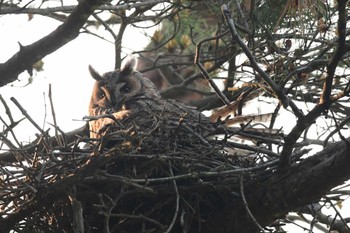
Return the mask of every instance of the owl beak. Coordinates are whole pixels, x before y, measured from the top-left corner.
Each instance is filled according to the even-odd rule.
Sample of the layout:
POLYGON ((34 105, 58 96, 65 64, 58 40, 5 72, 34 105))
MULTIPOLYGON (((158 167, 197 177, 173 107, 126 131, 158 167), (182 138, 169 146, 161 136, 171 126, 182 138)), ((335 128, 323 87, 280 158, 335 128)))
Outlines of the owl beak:
POLYGON ((119 100, 116 100, 115 108, 117 111, 126 110, 126 107, 124 103, 122 102, 124 102, 124 98, 123 98, 119 100))

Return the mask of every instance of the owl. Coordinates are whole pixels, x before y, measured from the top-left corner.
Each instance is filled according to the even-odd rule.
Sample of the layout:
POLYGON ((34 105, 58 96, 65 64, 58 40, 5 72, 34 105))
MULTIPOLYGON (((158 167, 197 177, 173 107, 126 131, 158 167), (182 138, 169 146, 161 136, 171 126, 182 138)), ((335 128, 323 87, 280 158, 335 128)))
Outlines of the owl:
POLYGON ((136 61, 134 58, 128 58, 121 68, 101 75, 89 65, 89 70, 91 75, 96 81, 94 85, 89 106, 89 117, 90 137, 97 139, 111 133, 129 132, 130 135, 154 135, 152 142, 169 137, 178 138, 182 138, 184 134, 191 138, 195 135, 199 138, 202 133, 212 129, 212 123, 208 118, 194 108, 176 100, 162 98, 155 85, 146 77, 135 69, 136 61))

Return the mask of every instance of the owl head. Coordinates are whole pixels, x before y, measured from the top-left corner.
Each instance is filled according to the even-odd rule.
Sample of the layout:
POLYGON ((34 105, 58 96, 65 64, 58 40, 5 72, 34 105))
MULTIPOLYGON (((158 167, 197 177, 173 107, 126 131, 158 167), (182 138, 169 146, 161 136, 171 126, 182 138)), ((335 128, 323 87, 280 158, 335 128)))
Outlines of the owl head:
POLYGON ((89 70, 91 75, 96 81, 94 85, 89 108, 90 110, 90 115, 92 109, 98 109, 99 112, 91 115, 97 115, 105 113, 110 113, 119 111, 128 106, 133 101, 139 100, 143 98, 159 98, 160 96, 154 84, 139 72, 135 70, 136 64, 136 58, 126 58, 120 69, 100 75, 95 69, 89 66, 89 70))

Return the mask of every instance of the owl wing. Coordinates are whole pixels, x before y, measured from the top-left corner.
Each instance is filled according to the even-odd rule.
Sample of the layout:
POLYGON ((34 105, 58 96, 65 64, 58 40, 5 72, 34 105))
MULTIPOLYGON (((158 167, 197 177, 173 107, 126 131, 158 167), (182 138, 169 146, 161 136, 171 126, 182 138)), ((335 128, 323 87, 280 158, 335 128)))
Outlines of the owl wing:
POLYGON ((111 126, 115 125, 120 121, 128 117, 130 112, 129 110, 122 110, 111 114, 107 114, 99 115, 92 117, 88 117, 92 120, 89 122, 90 130, 90 138, 100 138, 104 135, 106 134, 107 129, 111 126))

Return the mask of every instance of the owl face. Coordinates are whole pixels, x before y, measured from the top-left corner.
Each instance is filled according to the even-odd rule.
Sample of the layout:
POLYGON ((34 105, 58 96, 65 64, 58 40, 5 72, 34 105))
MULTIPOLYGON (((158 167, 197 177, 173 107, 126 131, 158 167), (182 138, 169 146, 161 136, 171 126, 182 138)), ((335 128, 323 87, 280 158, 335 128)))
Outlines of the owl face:
POLYGON ((92 93, 89 108, 89 116, 97 116, 98 118, 89 122, 90 128, 90 138, 98 138, 104 135, 107 126, 115 124, 114 120, 122 120, 128 118, 132 113, 136 113, 140 110, 140 106, 148 105, 147 103, 152 100, 161 98, 160 95, 155 86, 152 82, 134 69, 136 62, 132 59, 123 64, 121 69, 106 73, 101 75, 90 66, 89 68, 91 76, 96 80, 92 93), (113 115, 114 121, 109 117, 103 115, 107 114, 109 116, 113 115))
POLYGON ((135 97, 142 94, 143 92, 142 75, 136 71, 127 67, 121 70, 117 70, 103 74, 102 76, 99 74, 90 66, 89 68, 92 76, 96 81, 93 90, 90 103, 90 109, 100 109, 92 115, 99 115, 105 113, 110 113, 119 111, 124 108, 128 101, 130 101, 135 97))

